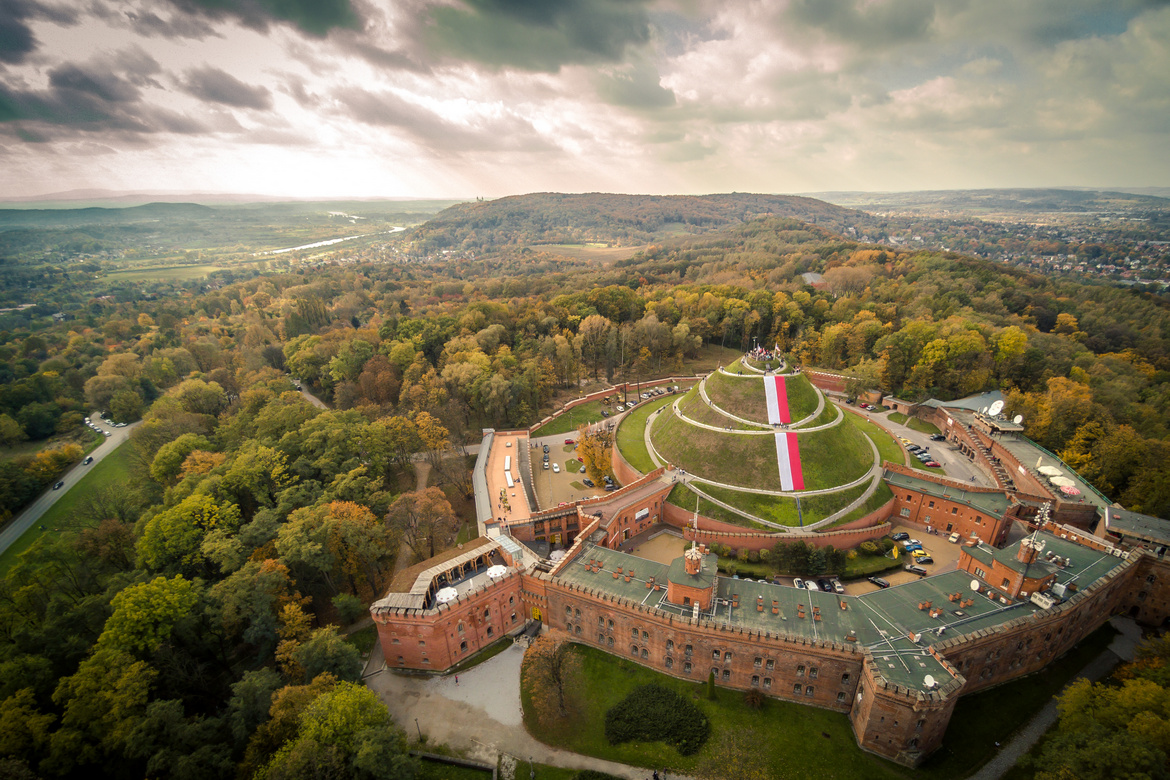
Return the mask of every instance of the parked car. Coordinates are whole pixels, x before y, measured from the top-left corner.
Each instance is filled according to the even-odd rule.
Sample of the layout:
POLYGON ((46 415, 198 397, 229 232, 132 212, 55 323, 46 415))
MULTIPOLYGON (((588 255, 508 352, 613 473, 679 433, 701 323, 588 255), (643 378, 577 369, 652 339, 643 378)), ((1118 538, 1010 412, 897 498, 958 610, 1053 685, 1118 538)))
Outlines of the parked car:
POLYGON ((64 481, 59 481, 53 485, 53 490, 57 490, 63 487, 64 487, 64 481))
POLYGON ((844 587, 840 581, 834 578, 831 582, 834 592, 838 594, 846 593, 844 587))
POLYGON ((930 440, 935 441, 942 441, 946 438, 943 434, 939 433, 940 434, 935 434, 930 436, 930 440))
POLYGON ((921 450, 921 446, 914 444, 910 444, 906 446, 906 449, 913 453, 916 453, 921 450))
POLYGON ((954 532, 948 537, 948 541, 952 543, 959 543, 960 539, 960 535, 958 532, 954 532))
POLYGON ((575 445, 576 443, 574 439, 570 438, 566 438, 564 441, 565 446, 566 445, 575 445))
POLYGON ((913 564, 909 564, 904 567, 905 571, 921 576, 925 576, 929 573, 925 569, 919 566, 913 564))
POLYGON ((608 410, 602 410, 601 413, 603 417, 609 417, 609 413, 610 414, 608 410))
POLYGON ((874 576, 868 577, 868 581, 880 588, 884 589, 890 587, 890 583, 882 578, 874 576))
POLYGON ((891 536, 892 540, 896 541, 902 541, 907 540, 910 538, 908 533, 904 532, 898 532, 891 536))
POLYGON ((818 585, 822 591, 831 593, 833 590, 832 584, 826 579, 822 578, 817 580, 818 585))
POLYGON ((911 551, 911 555, 916 559, 920 559, 924 557, 929 557, 929 553, 923 549, 919 549, 911 551))
POLYGON ((904 546, 904 551, 912 554, 913 552, 922 550, 921 545, 915 544, 910 544, 908 541, 904 546))
POLYGON ((590 479, 586 477, 583 481, 584 485, 591 488, 595 487, 595 483, 590 479))
POLYGON ((584 474, 587 472, 587 468, 583 465, 579 469, 578 473, 584 474))
POLYGON ((92 456, 87 456, 83 461, 83 465, 88 465, 92 464, 94 460, 92 456))
POLYGON ((793 586, 799 589, 804 589, 804 582, 801 578, 798 577, 793 579, 793 586))
POLYGON ((908 540, 912 545, 917 545, 921 546, 922 542, 916 538, 912 538, 908 540))
POLYGON ((560 473, 560 467, 558 463, 553 463, 552 465, 552 469, 554 473, 560 473))
POLYGON ((619 412, 624 412, 625 410, 625 406, 620 404, 615 409, 619 412))
POLYGON ((105 431, 103 432, 106 437, 110 437, 112 434, 112 432, 110 431, 105 431))
POLYGON ((932 460, 924 461, 924 465, 931 468, 941 468, 941 464, 936 461, 932 460))
POLYGON ((546 459, 542 465, 542 469, 544 470, 548 470, 549 468, 549 463, 546 459))
POLYGON ((817 583, 810 579, 805 581, 805 588, 810 591, 820 591, 817 583))
POLYGON ((926 555, 917 558, 916 563, 920 565, 930 565, 934 563, 933 559, 930 555, 926 555))
POLYGON ((612 492, 617 490, 618 489, 616 485, 611 483, 606 485, 605 490, 607 492, 612 492))

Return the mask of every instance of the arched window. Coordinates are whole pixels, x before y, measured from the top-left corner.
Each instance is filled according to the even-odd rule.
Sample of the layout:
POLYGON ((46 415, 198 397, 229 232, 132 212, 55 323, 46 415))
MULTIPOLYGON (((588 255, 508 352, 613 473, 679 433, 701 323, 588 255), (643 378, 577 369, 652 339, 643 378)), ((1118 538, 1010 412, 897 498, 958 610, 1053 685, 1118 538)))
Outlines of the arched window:
POLYGON ((667 656, 664 661, 664 664, 667 669, 671 669, 673 666, 673 659, 669 656, 667 656))
POLYGON ((648 658, 648 652, 647 648, 642 648, 641 651, 641 658, 646 659, 648 658))
POLYGON ((636 645, 632 644, 630 648, 630 650, 631 654, 637 656, 638 652, 638 648, 636 645))

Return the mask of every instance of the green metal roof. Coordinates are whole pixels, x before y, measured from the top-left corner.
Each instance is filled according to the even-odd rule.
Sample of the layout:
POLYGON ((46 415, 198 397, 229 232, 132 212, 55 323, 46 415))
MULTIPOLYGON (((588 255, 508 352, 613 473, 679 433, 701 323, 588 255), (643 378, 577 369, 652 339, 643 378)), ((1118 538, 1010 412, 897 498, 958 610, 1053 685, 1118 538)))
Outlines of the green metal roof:
MULTIPOLYGON (((1042 611, 1028 601, 1005 604, 971 588, 972 575, 962 571, 953 571, 858 596, 840 595, 745 579, 716 577, 716 598, 711 609, 701 615, 702 620, 775 636, 784 636, 864 648, 873 655, 883 676, 892 683, 922 690, 924 676, 931 673, 941 684, 952 678, 928 649, 932 644, 1042 611), (925 601, 944 611, 932 619, 928 609, 918 609, 925 601), (970 606, 960 608, 959 601, 972 599, 970 606), (918 636, 917 643, 908 639, 910 632, 918 636), (950 595, 959 593, 959 600, 949 601, 950 595), (771 611, 776 601, 777 613, 771 611)), ((666 582, 674 565, 668 566, 614 550, 588 544, 556 577, 566 583, 593 589, 684 618, 692 617, 693 607, 672 604, 666 600, 666 582), (590 559, 600 561, 602 570, 594 573, 585 568, 590 559), (664 587, 657 592, 645 584, 651 577, 664 587), (634 574, 628 584, 623 576, 633 568, 634 574), (619 566, 623 574, 613 576, 619 566)), ((1058 583, 1074 583, 1082 591, 1124 561, 1042 532, 1045 550, 1072 560, 1071 566, 1056 569, 1058 583)), ((1014 559, 1017 544, 994 553, 1014 559)))
POLYGON ((1113 507, 1106 507, 1104 511, 1107 530, 1119 535, 1146 540, 1158 544, 1170 544, 1170 522, 1164 519, 1125 510, 1120 510, 1113 507))
POLYGON ((1005 493, 972 491, 935 482, 930 480, 886 470, 883 477, 889 485, 917 491, 925 494, 963 504, 989 515, 1002 516, 1011 504, 1005 493))

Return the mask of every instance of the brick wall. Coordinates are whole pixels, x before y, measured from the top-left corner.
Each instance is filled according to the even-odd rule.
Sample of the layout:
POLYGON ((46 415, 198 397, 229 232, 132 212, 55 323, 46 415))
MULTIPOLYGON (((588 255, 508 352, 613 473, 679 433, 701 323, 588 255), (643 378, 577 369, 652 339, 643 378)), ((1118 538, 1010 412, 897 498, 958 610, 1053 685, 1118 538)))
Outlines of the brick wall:
MULTIPOLYGON (((998 515, 974 508, 963 503, 909 488, 890 486, 895 496, 890 516, 891 521, 922 526, 930 526, 941 534, 959 533, 964 540, 971 538, 972 534, 989 544, 997 546, 1003 544, 1011 524, 1011 512, 998 515)), ((910 475, 939 485, 965 491, 969 493, 1005 494, 999 490, 978 487, 931 475, 920 473, 899 465, 886 462, 883 466, 890 471, 910 475)))
POLYGON ((404 668, 442 671, 504 636, 509 631, 524 624, 525 617, 520 597, 522 575, 515 574, 441 607, 429 614, 414 610, 401 610, 373 614, 387 666, 391 668, 404 668))

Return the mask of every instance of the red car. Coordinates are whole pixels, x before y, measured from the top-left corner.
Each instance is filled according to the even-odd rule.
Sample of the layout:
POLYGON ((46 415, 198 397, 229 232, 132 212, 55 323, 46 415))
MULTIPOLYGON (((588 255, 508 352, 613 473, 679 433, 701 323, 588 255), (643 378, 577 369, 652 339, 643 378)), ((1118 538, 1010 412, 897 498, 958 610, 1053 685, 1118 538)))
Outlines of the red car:
POLYGON ((564 441, 565 446, 566 445, 574 445, 576 444, 575 440, 570 438, 566 438, 564 441))
POLYGON ((940 463, 932 460, 931 461, 927 461, 923 464, 928 467, 937 468, 941 467, 940 463))

